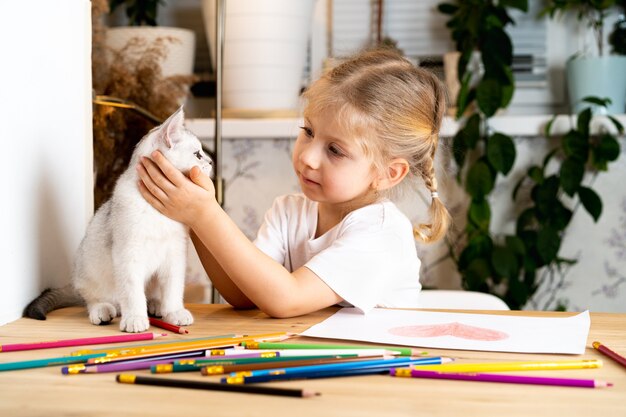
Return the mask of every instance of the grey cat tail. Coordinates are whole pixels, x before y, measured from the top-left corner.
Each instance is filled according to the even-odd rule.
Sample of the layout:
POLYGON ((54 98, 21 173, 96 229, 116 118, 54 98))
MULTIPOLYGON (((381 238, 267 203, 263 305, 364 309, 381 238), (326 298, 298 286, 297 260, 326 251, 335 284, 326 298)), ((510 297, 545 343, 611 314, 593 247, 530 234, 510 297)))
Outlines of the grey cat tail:
POLYGON ((56 309, 84 304, 83 299, 79 296, 71 285, 66 285, 65 287, 53 289, 46 289, 36 298, 27 305, 24 310, 23 315, 25 317, 41 320, 45 320, 48 313, 56 309))

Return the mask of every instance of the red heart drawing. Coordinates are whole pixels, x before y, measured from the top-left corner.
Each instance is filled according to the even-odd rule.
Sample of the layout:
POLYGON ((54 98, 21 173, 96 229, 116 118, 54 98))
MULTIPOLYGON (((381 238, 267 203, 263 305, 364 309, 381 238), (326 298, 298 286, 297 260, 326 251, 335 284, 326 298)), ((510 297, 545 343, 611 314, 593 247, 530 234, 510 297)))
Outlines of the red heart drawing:
POLYGON ((390 334, 406 337, 429 337, 452 336, 464 339, 486 341, 496 341, 506 339, 510 336, 503 332, 495 330, 467 325, 456 322, 448 323, 432 325, 420 325, 396 327, 389 330, 390 334))

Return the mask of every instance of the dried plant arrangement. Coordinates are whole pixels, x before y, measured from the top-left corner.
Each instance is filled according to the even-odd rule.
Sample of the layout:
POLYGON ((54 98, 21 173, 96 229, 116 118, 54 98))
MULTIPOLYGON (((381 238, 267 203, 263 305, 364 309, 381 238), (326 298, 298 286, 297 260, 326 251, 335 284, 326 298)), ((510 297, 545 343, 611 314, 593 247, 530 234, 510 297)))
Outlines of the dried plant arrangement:
MULTIPOLYGON (((109 96, 131 103, 144 109, 163 120, 180 106, 189 92, 189 87, 196 81, 195 76, 179 75, 164 77, 161 70, 161 64, 167 55, 169 45, 178 40, 167 37, 159 38, 149 43, 143 39, 133 38, 120 50, 112 50, 106 46, 106 28, 103 17, 109 12, 108 0, 92 0, 92 68, 93 94, 109 96)), ((93 112, 94 165, 95 175, 95 185, 94 196, 96 209, 110 197, 116 180, 128 165, 134 146, 149 130, 155 126, 155 122, 130 109, 98 105, 94 105, 93 112)))

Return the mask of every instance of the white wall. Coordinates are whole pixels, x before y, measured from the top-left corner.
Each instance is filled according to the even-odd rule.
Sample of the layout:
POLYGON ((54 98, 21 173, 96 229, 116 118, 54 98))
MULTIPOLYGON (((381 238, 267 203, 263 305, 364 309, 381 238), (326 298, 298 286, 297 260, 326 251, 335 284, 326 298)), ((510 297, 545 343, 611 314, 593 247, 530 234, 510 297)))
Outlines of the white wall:
POLYGON ((72 258, 93 211, 92 137, 91 122, 91 32, 90 1, 85 0, 0 1, 0 53, 2 57, 0 68, 0 266, 0 325, 19 318, 24 306, 44 288, 68 282, 72 258))

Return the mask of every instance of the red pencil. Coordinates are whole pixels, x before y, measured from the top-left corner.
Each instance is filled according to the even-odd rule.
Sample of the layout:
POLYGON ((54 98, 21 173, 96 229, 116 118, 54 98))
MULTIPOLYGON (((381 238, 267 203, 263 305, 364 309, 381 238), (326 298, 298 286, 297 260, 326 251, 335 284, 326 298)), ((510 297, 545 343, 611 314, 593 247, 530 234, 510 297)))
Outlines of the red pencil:
POLYGON ((610 349, 599 342, 595 341, 592 344, 593 347, 600 352, 605 355, 612 359, 624 367, 626 367, 626 358, 615 352, 610 349))
POLYGON ((188 330, 181 327, 182 326, 177 326, 159 319, 153 317, 149 317, 149 321, 151 325, 167 330, 168 330, 181 334, 188 334, 189 332, 188 330))

